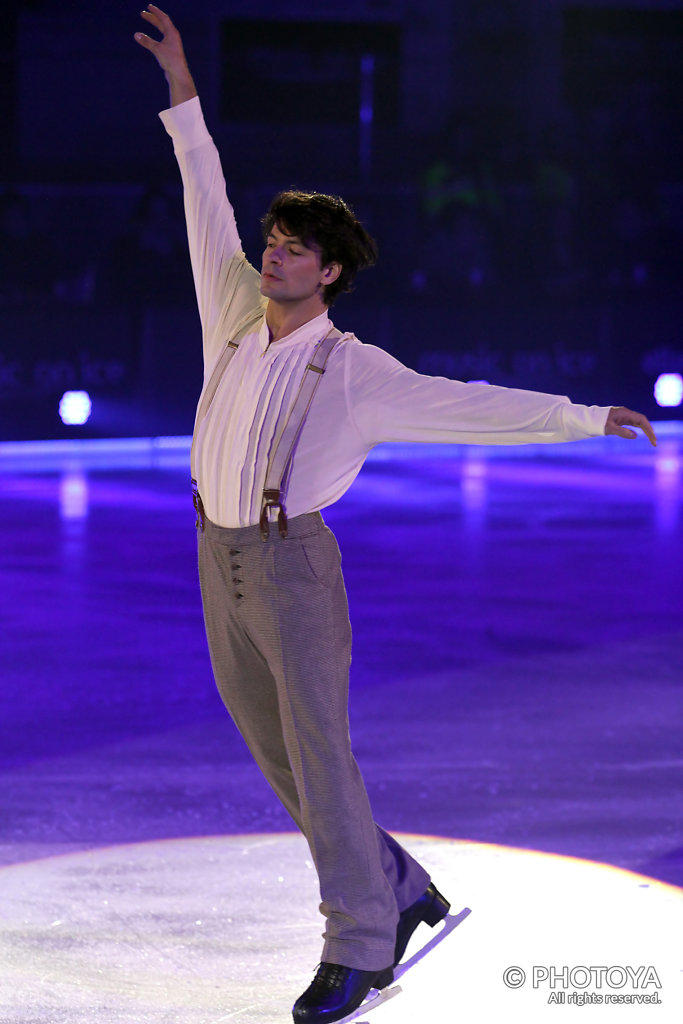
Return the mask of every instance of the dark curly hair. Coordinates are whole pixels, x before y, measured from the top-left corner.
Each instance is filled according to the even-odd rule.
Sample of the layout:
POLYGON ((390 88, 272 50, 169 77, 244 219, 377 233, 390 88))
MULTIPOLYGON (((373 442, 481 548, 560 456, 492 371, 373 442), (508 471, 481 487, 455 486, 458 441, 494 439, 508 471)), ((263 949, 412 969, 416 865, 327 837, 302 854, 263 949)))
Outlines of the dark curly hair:
POLYGON ((262 234, 266 241, 275 224, 285 234, 298 236, 306 246, 314 245, 321 250, 321 267, 335 262, 340 264, 342 268, 338 279, 323 288, 323 301, 330 307, 340 293, 351 291, 353 282, 358 271, 374 264, 377 258, 377 246, 375 241, 360 223, 353 211, 341 198, 320 193, 288 190, 277 194, 272 201, 269 210, 261 219, 262 234))

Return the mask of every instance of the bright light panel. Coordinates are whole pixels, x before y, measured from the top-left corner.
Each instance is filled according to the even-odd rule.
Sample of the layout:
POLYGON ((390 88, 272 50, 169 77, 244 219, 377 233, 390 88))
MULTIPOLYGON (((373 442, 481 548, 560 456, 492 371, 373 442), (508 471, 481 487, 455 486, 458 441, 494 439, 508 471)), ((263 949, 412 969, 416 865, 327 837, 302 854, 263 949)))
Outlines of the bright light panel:
POLYGON ((63 423, 67 425, 81 425, 86 423, 89 418, 92 407, 91 399, 87 392, 83 391, 68 391, 63 394, 59 404, 59 414, 63 423))
POLYGON ((654 395, 657 402, 660 407, 675 407, 681 405, 683 398, 683 376, 678 373, 661 373, 657 379, 654 388, 654 395))

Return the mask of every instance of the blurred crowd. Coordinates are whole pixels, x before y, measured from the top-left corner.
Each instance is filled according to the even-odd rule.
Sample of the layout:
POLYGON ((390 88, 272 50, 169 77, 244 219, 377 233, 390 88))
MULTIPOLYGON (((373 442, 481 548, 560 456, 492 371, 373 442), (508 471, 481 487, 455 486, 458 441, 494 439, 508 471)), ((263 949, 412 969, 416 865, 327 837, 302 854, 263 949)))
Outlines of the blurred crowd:
MULTIPOLYGON (((71 234, 67 228, 54 233, 42 226, 37 208, 46 204, 33 188, 29 196, 18 189, 6 190, 0 197, 0 303, 14 307, 50 303, 72 306, 118 306, 138 315, 146 306, 185 305, 193 301, 193 295, 181 205, 177 195, 172 198, 161 189, 142 190, 123 225, 116 224, 116 216, 111 216, 109 232, 97 231, 88 245, 79 244, 82 231, 71 234)), ((54 211, 61 198, 52 196, 47 203, 52 207, 52 222, 68 219, 54 211)), ((103 193, 98 200, 106 215, 107 196, 103 193)))
POLYGON ((499 132, 497 143, 488 135, 482 138, 470 120, 451 125, 421 177, 420 265, 413 285, 438 291, 441 287, 490 288, 513 286, 577 295, 608 289, 640 289, 652 284, 680 280, 683 183, 666 180, 645 137, 626 124, 616 125, 606 111, 597 111, 579 131, 569 123, 549 126, 532 148, 519 125, 512 123, 499 132))
MULTIPOLYGON (((400 201, 378 182, 362 188, 340 182, 337 189, 350 199, 378 237, 381 258, 375 280, 382 301, 423 295, 433 301, 443 293, 484 290, 493 297, 512 288, 573 295, 605 289, 640 289, 680 281, 683 183, 661 180, 645 139, 625 127, 607 130, 598 116, 581 137, 566 124, 549 127, 532 150, 519 126, 510 124, 493 133, 480 131, 474 119, 451 123, 409 180, 400 183, 400 201)), ((144 307, 194 304, 179 187, 168 189, 139 187, 123 208, 104 192, 99 195, 98 229, 88 235, 87 224, 72 232, 73 213, 54 214, 61 201, 58 193, 45 200, 35 186, 31 191, 7 187, 0 189, 0 303, 14 306, 41 302, 125 308, 137 315, 144 307), (41 216, 47 201, 53 218, 41 216)), ((257 225, 247 225, 248 256, 258 260, 257 225)))

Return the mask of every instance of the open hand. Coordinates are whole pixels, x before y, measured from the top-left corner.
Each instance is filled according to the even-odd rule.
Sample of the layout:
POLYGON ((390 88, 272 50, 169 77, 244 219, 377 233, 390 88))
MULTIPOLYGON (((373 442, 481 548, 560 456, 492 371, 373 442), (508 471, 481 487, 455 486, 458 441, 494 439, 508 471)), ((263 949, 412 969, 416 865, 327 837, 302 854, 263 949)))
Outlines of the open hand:
POLYGON ((148 9, 141 11, 141 16, 151 25, 158 29, 162 36, 161 40, 156 40, 141 32, 135 33, 134 39, 143 47, 151 51, 164 71, 168 74, 173 74, 183 71, 187 66, 180 34, 167 14, 150 2, 148 9))
POLYGON ((605 435, 617 435, 624 438, 633 439, 637 437, 636 431, 628 428, 633 427, 640 428, 654 447, 657 443, 656 436, 648 419, 642 414, 635 412, 624 407, 615 407, 610 410, 605 426, 605 435))

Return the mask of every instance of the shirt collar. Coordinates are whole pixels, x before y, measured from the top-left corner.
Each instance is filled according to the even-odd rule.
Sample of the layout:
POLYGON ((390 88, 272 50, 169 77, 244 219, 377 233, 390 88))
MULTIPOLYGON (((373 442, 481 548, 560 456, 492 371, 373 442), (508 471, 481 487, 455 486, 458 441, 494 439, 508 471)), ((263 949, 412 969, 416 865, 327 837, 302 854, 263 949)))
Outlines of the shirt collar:
MULTIPOLYGON (((284 347, 289 347, 293 345, 322 339, 332 326, 327 309, 320 314, 299 327, 288 335, 276 342, 275 346, 278 350, 284 347)), ((259 342, 261 350, 265 352, 269 346, 269 331, 268 326, 264 317, 259 333, 259 342)))

